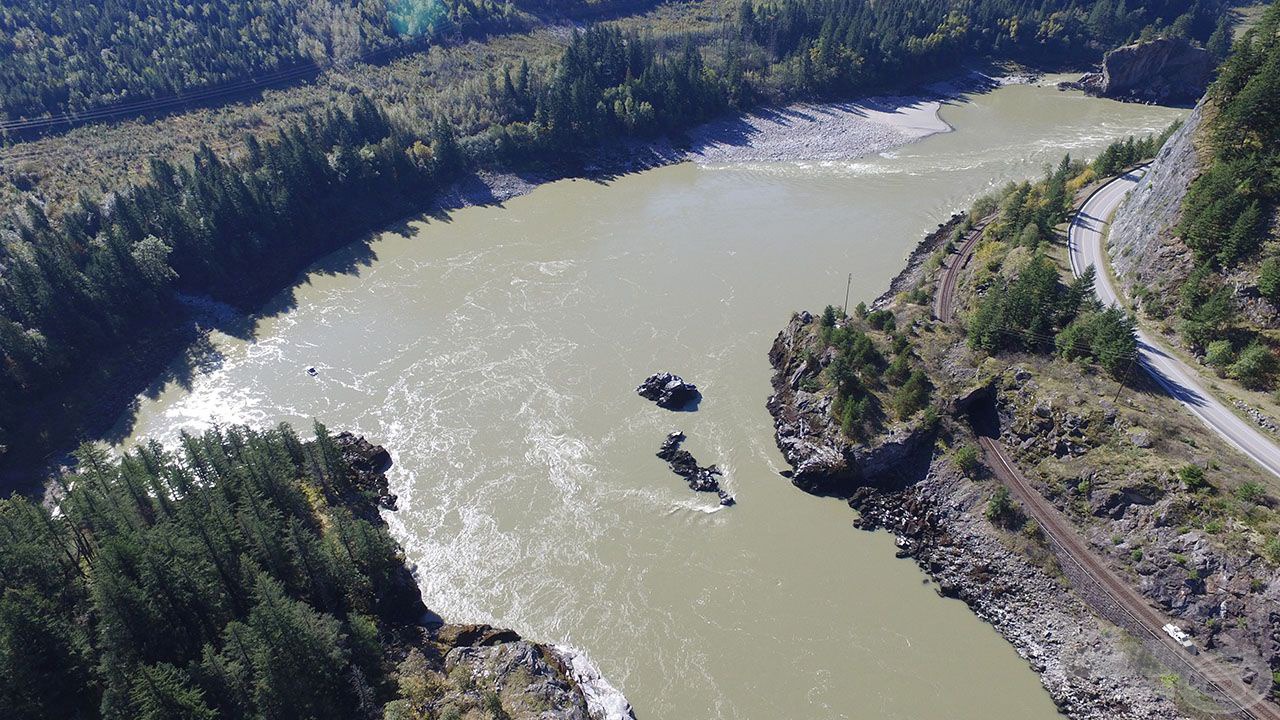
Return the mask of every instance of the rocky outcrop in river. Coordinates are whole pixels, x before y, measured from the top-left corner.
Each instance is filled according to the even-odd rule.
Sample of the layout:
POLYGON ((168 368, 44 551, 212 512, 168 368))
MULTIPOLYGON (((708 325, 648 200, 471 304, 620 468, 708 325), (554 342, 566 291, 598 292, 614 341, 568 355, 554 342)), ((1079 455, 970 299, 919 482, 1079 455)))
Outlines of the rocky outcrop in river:
POLYGON ((1181 38, 1158 38, 1116 48, 1105 55, 1100 72, 1087 73, 1078 82, 1079 87, 1092 94, 1112 98, 1164 104, 1193 103, 1204 93, 1212 77, 1213 61, 1207 51, 1181 38))
POLYGON ((686 480, 692 491, 717 493, 721 505, 728 506, 735 504, 734 498, 721 488, 718 478, 722 473, 716 465, 704 467, 699 465, 693 455, 681 447, 686 437, 681 431, 671 432, 658 450, 657 457, 667 461, 672 471, 686 480))
POLYGON ((657 403, 659 407, 675 410, 680 410, 695 406, 701 400, 701 395, 694 384, 685 382, 680 376, 664 372, 654 374, 650 376, 636 388, 636 392, 643 397, 657 403))

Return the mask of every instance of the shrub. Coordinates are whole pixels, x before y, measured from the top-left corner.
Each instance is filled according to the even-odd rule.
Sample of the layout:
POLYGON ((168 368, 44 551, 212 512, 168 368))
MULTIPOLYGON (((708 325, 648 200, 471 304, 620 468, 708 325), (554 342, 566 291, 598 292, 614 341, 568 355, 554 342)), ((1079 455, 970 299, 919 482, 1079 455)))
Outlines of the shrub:
POLYGON ((972 477, 979 465, 979 454, 977 448, 969 443, 956 449, 953 455, 953 460, 959 469, 968 476, 972 477))
POLYGON ((871 312, 866 317, 869 325, 873 328, 879 330, 885 330, 891 332, 896 329, 896 325, 892 311, 882 309, 871 312))
POLYGON ((1236 497, 1243 502, 1254 504, 1262 504, 1266 498, 1265 488, 1261 485, 1252 481, 1248 481, 1236 488, 1235 493, 1236 497))
POLYGON ((1269 257, 1261 263, 1257 286, 1261 294, 1274 304, 1280 304, 1280 258, 1274 257, 1269 257))
POLYGON ((1210 342, 1207 346, 1205 360, 1206 364, 1219 370, 1225 372, 1226 368, 1235 362, 1236 356, 1232 344, 1229 340, 1223 339, 1210 342))
POLYGON ((1272 535, 1264 544, 1263 553, 1273 564, 1280 564, 1280 536, 1272 535))
POLYGON ((1177 474, 1186 489, 1190 491, 1197 492, 1210 489, 1212 487, 1205 477, 1204 469, 1199 466, 1194 464, 1189 464, 1178 470, 1177 474))
POLYGON ((845 435, 852 438, 860 437, 865 424, 870 420, 872 411, 869 398, 865 396, 855 400, 850 400, 845 403, 841 421, 841 428, 845 435))
POLYGON ((899 418, 906 419, 925 407, 928 403, 931 387, 928 379, 924 372, 917 369, 911 373, 909 378, 894 395, 893 406, 899 418))
POLYGON ((1229 367, 1229 374, 1247 387, 1255 389, 1269 387, 1276 371, 1277 361, 1271 350, 1259 342, 1254 341, 1242 352, 1238 359, 1229 367))
POLYGON ((827 305, 824 310, 821 317, 820 323, 822 328, 832 328, 835 326, 837 318, 837 310, 831 305, 827 305))
POLYGON ((995 524, 1007 527, 1015 519, 1015 510, 1009 490, 1001 484, 995 491, 987 504, 984 514, 987 519, 995 524))
POLYGON ((1091 359, 1099 364, 1114 377, 1119 377, 1129 369, 1137 351, 1134 319, 1116 307, 1082 313, 1056 336, 1055 342, 1059 355, 1067 359, 1084 358, 1091 359))
POLYGON ((899 353, 884 371, 883 376, 886 382, 895 385, 899 385, 905 382, 910 376, 910 366, 908 360, 908 356, 904 353, 899 353))

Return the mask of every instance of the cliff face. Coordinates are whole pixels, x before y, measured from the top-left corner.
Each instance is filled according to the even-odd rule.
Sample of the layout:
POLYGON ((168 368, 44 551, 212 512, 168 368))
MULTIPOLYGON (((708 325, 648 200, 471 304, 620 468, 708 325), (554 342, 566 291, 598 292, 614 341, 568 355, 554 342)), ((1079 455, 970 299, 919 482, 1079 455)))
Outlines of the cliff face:
POLYGON ((1108 240, 1108 248, 1116 276, 1128 297, 1142 297, 1146 291, 1157 297, 1176 300, 1177 290, 1194 268, 1194 259, 1190 249, 1172 232, 1179 220, 1182 202, 1190 184, 1201 170, 1201 160, 1194 143, 1203 123, 1205 109, 1202 103, 1196 107, 1179 130, 1165 143, 1147 172, 1114 216, 1108 240))
POLYGON ((1090 73, 1081 78, 1080 84, 1087 92, 1106 97, 1164 104, 1192 103, 1204 93, 1212 76, 1213 62, 1207 51, 1192 45, 1183 38, 1160 38, 1119 47, 1107 53, 1104 58, 1101 72, 1090 73))

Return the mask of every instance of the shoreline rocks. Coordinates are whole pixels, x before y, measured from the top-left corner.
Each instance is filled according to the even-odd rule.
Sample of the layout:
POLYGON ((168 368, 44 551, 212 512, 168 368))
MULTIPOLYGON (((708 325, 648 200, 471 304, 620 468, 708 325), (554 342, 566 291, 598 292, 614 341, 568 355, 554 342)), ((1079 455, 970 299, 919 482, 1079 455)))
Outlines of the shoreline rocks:
POLYGON ((696 409, 702 397, 695 384, 685 382, 680 376, 666 372, 652 374, 636 388, 636 393, 649 400, 656 402, 659 407, 672 410, 696 409))
POLYGON ((681 446, 686 437, 682 431, 674 431, 667 436, 656 455, 667 462, 674 473, 684 478, 692 491, 709 492, 717 493, 721 506, 731 506, 736 504, 736 500, 721 487, 717 478, 722 474, 716 465, 704 467, 698 465, 693 455, 681 446))
POLYGON ((790 480, 795 486, 811 494, 847 498, 859 487, 869 484, 897 488, 920 475, 935 433, 921 423, 900 423, 872 443, 851 442, 831 416, 831 397, 805 391, 803 381, 820 373, 824 362, 811 344, 813 339, 809 326, 816 320, 809 312, 795 314, 775 340, 768 356, 775 370, 772 381, 773 391, 766 406, 774 419, 776 443, 793 470, 790 480))
POLYGON ((1059 581, 1018 551, 1008 548, 981 512, 986 497, 983 490, 944 460, 935 459, 924 479, 902 490, 859 489, 848 503, 860 514, 854 525, 866 531, 886 530, 897 535, 898 557, 910 557, 936 584, 939 595, 961 600, 980 618, 993 626, 1031 666, 1062 713, 1077 720, 1169 720, 1186 717, 1172 700, 1159 692, 1146 664, 1151 661, 1140 646, 1129 647, 1116 641, 1116 628, 1093 614, 1074 593, 1065 592, 1059 581))
MULTIPOLYGON (((1010 547, 1010 540, 983 516, 990 489, 959 472, 947 457, 934 452, 935 431, 905 423, 863 445, 846 438, 831 415, 828 400, 819 393, 805 392, 805 380, 820 372, 822 359, 811 348, 815 318, 809 313, 797 313, 779 335, 770 352, 774 390, 767 407, 775 419, 777 444, 792 467, 791 482, 807 492, 844 498, 857 513, 854 525, 867 531, 885 529, 897 535, 898 557, 911 557, 936 584, 941 596, 963 600, 978 617, 991 624, 1027 661, 1063 714, 1078 720, 1170 720, 1185 717, 1148 669, 1150 660, 1142 644, 1117 642, 1118 629, 1092 612, 1077 593, 1068 592, 1055 572, 1051 550, 1010 547)), ((960 413, 959 401, 948 403, 960 413)))

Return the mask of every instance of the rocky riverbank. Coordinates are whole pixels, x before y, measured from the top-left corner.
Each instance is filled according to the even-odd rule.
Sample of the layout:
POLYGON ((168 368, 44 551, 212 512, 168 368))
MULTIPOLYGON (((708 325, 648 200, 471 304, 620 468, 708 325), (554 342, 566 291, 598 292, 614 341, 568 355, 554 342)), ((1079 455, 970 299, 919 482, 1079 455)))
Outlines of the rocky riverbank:
POLYGON ((963 226, 968 217, 967 212, 956 212, 946 221, 939 224, 935 230, 924 237, 908 255, 904 267, 891 281, 887 290, 875 299, 871 305, 872 309, 881 309, 888 306, 898 295, 909 291, 920 285, 926 274, 926 263, 933 254, 948 245, 957 230, 963 226))
MULTIPOLYGON (((1068 717, 1092 720, 1171 718, 1183 717, 1173 703, 1160 694, 1150 677, 1142 652, 1119 641, 1120 631, 1091 613, 1081 600, 1064 590, 1062 579, 1031 560, 1029 554, 1009 548, 1007 538, 981 514, 989 491, 957 470, 951 460, 935 451, 935 429, 921 423, 904 423, 861 443, 847 438, 830 414, 830 397, 802 389, 805 377, 820 371, 821 357, 815 358, 806 338, 812 337, 816 320, 808 313, 798 313, 778 337, 769 355, 775 371, 768 408, 775 419, 777 444, 793 468, 791 481, 806 492, 843 498, 859 513, 855 524, 867 530, 885 529, 898 535, 901 556, 912 557, 937 584, 941 595, 961 599, 1002 634, 1039 675, 1054 701, 1068 717)), ((948 431, 963 431, 943 418, 948 431)))
MULTIPOLYGON (((422 688, 421 692, 388 706, 387 717, 471 717, 473 712, 514 720, 634 720, 634 713, 623 695, 606 680, 581 650, 529 641, 514 631, 484 625, 447 623, 425 606, 409 565, 402 565, 394 577, 396 617, 408 625, 389 652, 399 659, 397 678, 402 688, 422 688)), ((393 462, 387 450, 351 433, 341 433, 333 438, 352 474, 355 493, 343 502, 355 514, 372 522, 386 525, 378 510, 395 511, 396 497, 390 492, 385 472, 393 462)))
POLYGON ((681 136, 645 142, 632 140, 610 143, 595 149, 587 162, 580 166, 524 173, 481 171, 465 179, 443 194, 431 212, 445 212, 468 206, 500 203, 528 193, 543 184, 567 178, 601 180, 682 162, 716 165, 757 162, 817 162, 853 159, 887 151, 952 129, 939 115, 943 104, 962 101, 964 94, 987 91, 1003 85, 1032 83, 1039 77, 1033 73, 1006 75, 970 71, 944 81, 929 84, 914 94, 876 96, 831 103, 794 103, 716 119, 695 128, 681 136))
POLYGON ((921 459, 932 445, 934 428, 921 419, 897 423, 866 441, 855 441, 846 436, 833 418, 831 408, 833 398, 830 394, 813 392, 807 380, 815 378, 835 360, 835 353, 821 348, 814 331, 817 320, 808 312, 797 313, 775 340, 769 355, 775 371, 772 381, 774 393, 768 400, 767 407, 774 419, 776 440, 781 451, 792 468, 790 480, 799 488, 813 494, 846 497, 861 486, 896 487, 911 482, 921 459))
POLYGON ((1151 680, 1149 662, 1138 649, 1121 643, 1118 629, 1095 617, 1076 595, 1064 591, 1062 580, 1029 560, 1027 554, 1009 548, 997 529, 981 515, 987 494, 943 457, 936 457, 921 480, 897 492, 861 487, 848 502, 859 514, 856 524, 864 530, 886 530, 897 535, 901 556, 911 558, 936 582, 939 594, 961 600, 1009 641, 1040 677, 1044 686, 1065 716, 1082 720, 1150 720, 1185 717, 1172 702, 1158 692, 1151 680))

